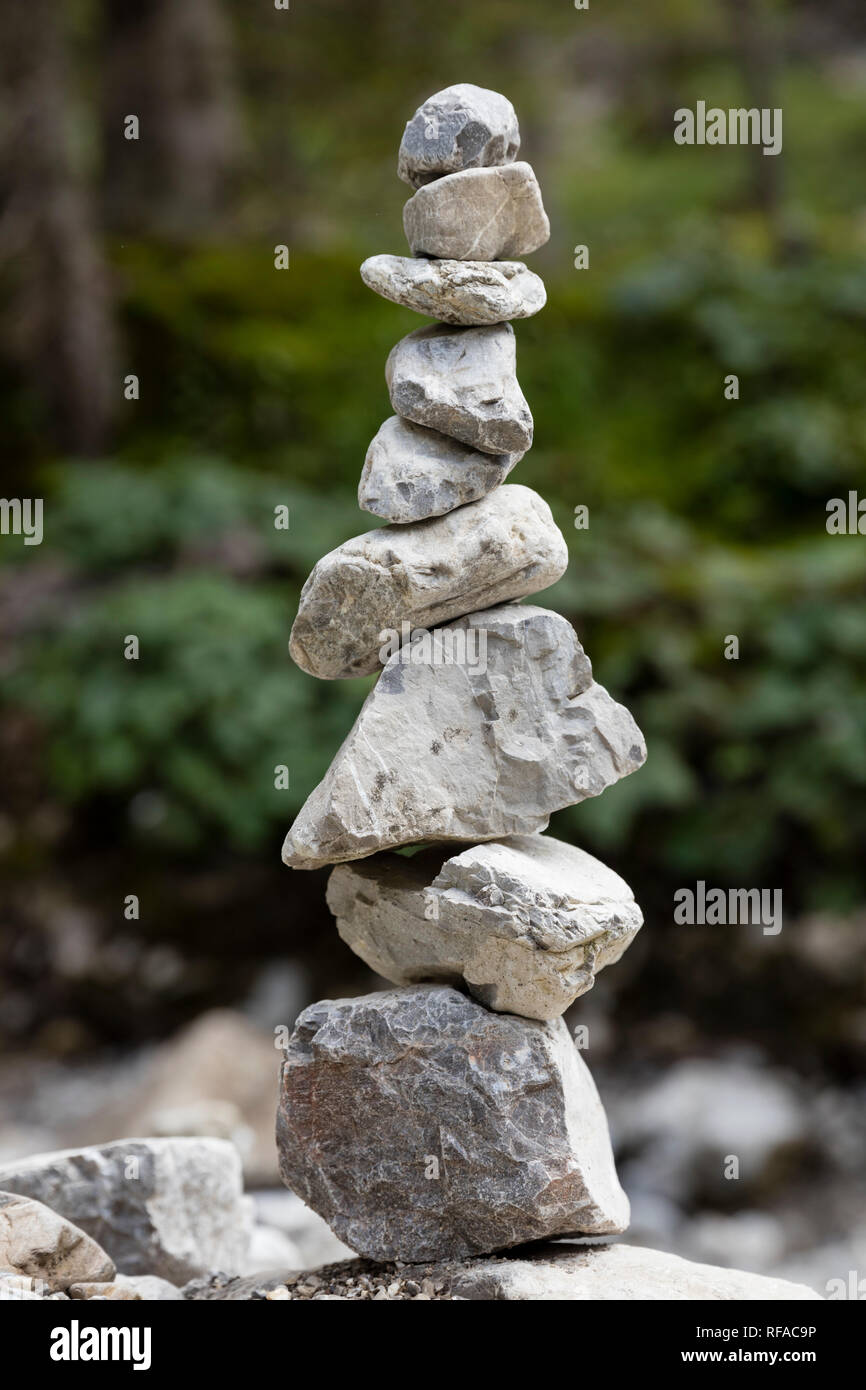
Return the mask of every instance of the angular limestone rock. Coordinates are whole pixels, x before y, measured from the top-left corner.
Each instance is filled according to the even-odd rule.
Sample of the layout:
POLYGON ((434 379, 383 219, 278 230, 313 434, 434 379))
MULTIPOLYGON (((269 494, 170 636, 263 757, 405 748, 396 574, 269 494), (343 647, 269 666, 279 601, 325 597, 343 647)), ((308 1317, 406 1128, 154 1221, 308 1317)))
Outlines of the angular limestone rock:
POLYGON ((518 121, 512 104, 499 93, 470 84, 455 84, 429 97, 407 124, 401 142, 398 159, 398 177, 417 188, 444 175, 472 167, 506 164, 514 160, 520 145, 518 121))
POLYGON ((436 1275, 447 1279, 451 1298, 473 1300, 542 1301, 669 1301, 692 1300, 791 1301, 824 1300, 808 1286, 737 1270, 694 1263, 665 1252, 618 1244, 582 1248, 551 1244, 534 1250, 530 1255, 453 1268, 438 1268, 436 1275))
POLYGON ((631 715, 592 679, 592 668, 570 624, 556 613, 529 605, 506 605, 473 614, 434 633, 425 643, 408 645, 391 657, 326 776, 305 803, 287 837, 282 856, 291 867, 315 868, 419 841, 481 841, 544 830, 552 812, 597 794, 644 763, 645 742, 631 715))
POLYGON ((6 1191, 0 1191, 0 1270, 42 1281, 52 1290, 64 1290, 78 1280, 111 1280, 115 1273, 115 1266, 105 1251, 79 1227, 38 1200, 6 1191))
POLYGON ((396 524, 404 524, 443 514, 485 496, 499 485, 523 456, 523 451, 500 455, 485 454, 436 431, 392 415, 380 428, 369 447, 359 485, 358 499, 361 509, 396 524))
POLYGON ((363 261, 360 273, 366 285, 386 299, 451 325, 483 326, 532 316, 545 306, 546 293, 543 281, 518 260, 498 262, 420 259, 381 254, 363 261))
POLYGON ((413 256, 426 256, 464 261, 492 261, 518 258, 535 251, 549 240, 550 228, 537 179, 530 165, 522 161, 497 168, 472 169, 450 175, 420 188, 404 206, 403 217, 404 230, 413 256))
POLYGON ((40 1200, 81 1228, 105 1249, 125 1275, 153 1274, 177 1285, 207 1270, 239 1271, 249 1241, 251 1215, 243 1195, 240 1158, 234 1146, 225 1140, 188 1138, 160 1139, 131 1138, 99 1147, 60 1151, 36 1156, 0 1167, 0 1188, 40 1200))
POLYGON ((286 1052, 276 1124, 282 1179, 327 1220, 341 1240, 370 1259, 417 1262, 485 1253, 558 1234, 604 1234, 625 1229, 629 1204, 616 1177, 604 1112, 591 1077, 562 1020, 546 1024, 490 1012, 450 987, 420 985, 352 999, 317 1003, 301 1014, 286 1052))
POLYGON ((401 417, 436 430, 487 454, 525 453, 532 444, 533 418, 517 382, 515 335, 509 323, 479 328, 455 328, 440 324, 413 331, 394 346, 387 360, 385 374, 393 410, 401 417))
POLYGON ((506 485, 476 502, 445 515, 408 526, 377 529, 346 542, 319 561, 304 586, 290 640, 291 657, 305 671, 320 678, 335 679, 370 674, 382 664, 380 653, 388 644, 388 633, 395 633, 392 648, 407 637, 410 629, 428 629, 475 609, 534 593, 554 583, 567 569, 567 547, 546 503, 533 491, 520 485, 506 485))
POLYGON ((410 856, 386 854, 334 868, 326 895, 342 938, 376 973, 401 986, 427 980, 467 986, 472 994, 490 1008, 542 1020, 557 1019, 577 997, 592 987, 597 971, 619 959, 643 921, 628 884, 592 856, 570 845, 538 834, 479 844, 450 857, 442 847, 410 856))

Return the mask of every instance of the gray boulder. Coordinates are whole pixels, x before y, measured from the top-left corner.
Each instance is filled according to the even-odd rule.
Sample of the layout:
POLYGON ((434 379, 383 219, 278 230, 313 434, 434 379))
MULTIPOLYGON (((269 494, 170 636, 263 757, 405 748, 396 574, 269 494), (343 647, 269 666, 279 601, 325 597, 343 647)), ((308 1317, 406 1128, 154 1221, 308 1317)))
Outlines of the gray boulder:
POLYGON ((492 1013, 451 988, 420 985, 354 999, 319 1002, 302 1012, 287 1049, 276 1123, 282 1179, 327 1220, 341 1240, 368 1258, 414 1262, 479 1254, 558 1234, 605 1234, 625 1229, 629 1204, 616 1178, 605 1116, 591 1077, 562 1021, 548 1024, 492 1013))

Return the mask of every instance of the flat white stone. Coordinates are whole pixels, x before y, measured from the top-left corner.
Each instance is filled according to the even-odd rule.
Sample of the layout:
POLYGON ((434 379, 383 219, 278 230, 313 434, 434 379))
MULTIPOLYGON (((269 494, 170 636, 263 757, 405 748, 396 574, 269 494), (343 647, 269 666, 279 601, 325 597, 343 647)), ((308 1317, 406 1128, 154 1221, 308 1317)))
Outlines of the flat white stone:
POLYGON ((361 266, 361 275, 365 284, 386 299, 451 325, 481 326, 532 316, 545 306, 546 293, 543 281, 519 261, 496 261, 438 260, 380 254, 367 259, 361 266))
MULTIPOLYGON (((525 1257, 479 1262, 453 1270, 449 1282, 452 1298, 475 1300, 542 1301, 823 1301, 818 1293, 804 1285, 734 1269, 722 1268, 690 1262, 670 1253, 618 1243, 581 1248, 563 1243, 545 1245, 525 1257)), ((708 1337, 706 1346, 715 1345, 708 1337)))

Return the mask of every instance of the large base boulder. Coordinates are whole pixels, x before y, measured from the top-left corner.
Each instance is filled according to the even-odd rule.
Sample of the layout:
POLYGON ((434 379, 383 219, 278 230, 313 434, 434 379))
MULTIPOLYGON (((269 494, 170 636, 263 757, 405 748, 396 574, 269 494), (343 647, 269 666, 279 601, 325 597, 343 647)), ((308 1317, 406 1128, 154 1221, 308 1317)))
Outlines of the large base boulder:
POLYGON ((557 1234, 608 1234, 625 1230, 630 1208, 616 1176, 605 1115, 591 1077, 562 1019, 550 1025, 490 1011, 450 987, 420 985, 352 999, 320 1002, 302 1012, 287 1049, 277 1121, 277 1136, 283 1181, 324 1217, 344 1243, 369 1258, 420 1261, 485 1253, 557 1234))

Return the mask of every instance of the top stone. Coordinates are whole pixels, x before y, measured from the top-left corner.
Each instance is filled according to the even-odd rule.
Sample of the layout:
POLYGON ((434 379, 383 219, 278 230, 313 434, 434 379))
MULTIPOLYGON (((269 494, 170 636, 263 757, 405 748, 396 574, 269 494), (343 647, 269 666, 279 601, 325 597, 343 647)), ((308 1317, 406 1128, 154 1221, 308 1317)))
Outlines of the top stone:
POLYGON ((471 168, 506 165, 515 159, 520 145, 518 122, 513 106, 505 97, 493 91, 470 84, 456 84, 437 93, 426 100, 406 125, 398 156, 398 176, 416 189, 445 175, 471 168))

